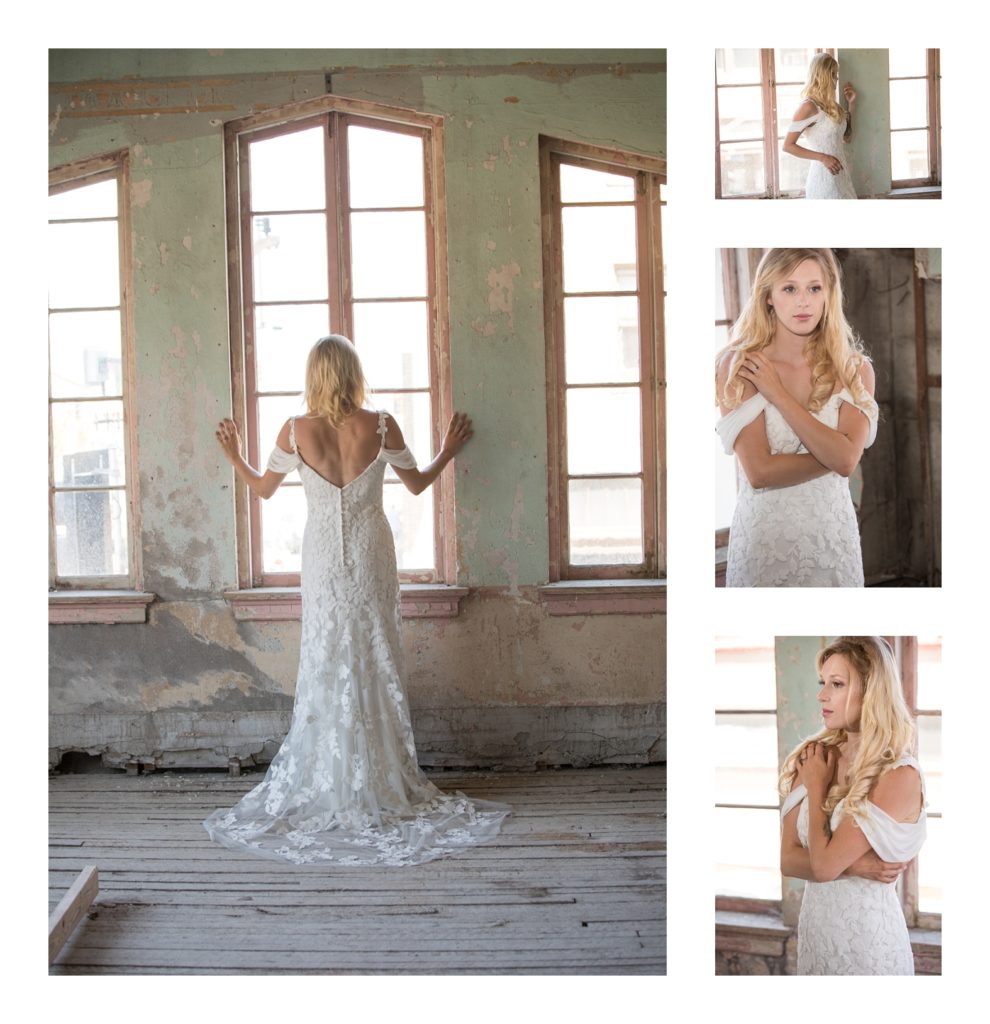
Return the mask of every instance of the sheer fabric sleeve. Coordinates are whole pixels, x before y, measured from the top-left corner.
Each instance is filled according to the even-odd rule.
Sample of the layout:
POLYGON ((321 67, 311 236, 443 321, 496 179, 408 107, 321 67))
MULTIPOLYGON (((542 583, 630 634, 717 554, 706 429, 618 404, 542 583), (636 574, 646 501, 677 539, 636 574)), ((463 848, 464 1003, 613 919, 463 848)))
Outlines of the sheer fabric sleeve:
POLYGON ((787 795, 781 808, 780 816, 781 818, 781 823, 788 813, 804 799, 807 794, 806 786, 800 784, 787 795))
POLYGON ((816 111, 814 114, 807 118, 797 121, 791 122, 786 129, 786 133, 801 132, 805 129, 817 121, 820 115, 820 111, 816 111))
POLYGON ((726 454, 732 454, 736 440, 740 432, 760 415, 766 409, 769 404, 766 398, 758 393, 741 403, 738 407, 716 421, 716 430, 721 440, 726 454))
POLYGON ((385 447, 386 415, 385 411, 378 411, 379 423, 378 432, 383 440, 380 451, 381 457, 389 464, 404 469, 416 469, 417 461, 407 446, 400 450, 390 450, 385 447))
POLYGON ((859 404, 847 389, 843 388, 839 393, 838 397, 857 408, 869 421, 869 434, 865 446, 870 447, 875 441, 877 434, 879 410, 876 402, 871 397, 868 404, 859 404))

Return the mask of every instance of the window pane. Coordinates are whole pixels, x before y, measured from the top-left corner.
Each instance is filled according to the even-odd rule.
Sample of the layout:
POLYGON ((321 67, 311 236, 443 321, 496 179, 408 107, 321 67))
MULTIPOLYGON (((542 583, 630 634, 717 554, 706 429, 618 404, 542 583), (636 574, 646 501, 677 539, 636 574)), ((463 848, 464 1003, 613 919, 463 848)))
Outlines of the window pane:
POLYGON ((84 218, 107 217, 114 218, 118 217, 117 179, 80 186, 48 197, 48 216, 49 220, 84 218))
POLYGON ((778 142, 781 183, 781 192, 795 192, 805 189, 809 169, 811 165, 811 161, 793 156, 782 151, 781 147, 783 142, 782 137, 778 142))
POLYGON ((638 473, 642 469, 640 389, 636 387, 622 388, 606 388, 568 389, 566 396, 567 414, 567 470, 569 474, 626 473, 638 473))
POLYGON ((561 163, 560 176, 561 202, 566 203, 605 202, 631 202, 635 201, 634 184, 634 176, 622 175, 561 163))
POLYGON ((907 180, 928 177, 930 173, 928 158, 928 131, 915 131, 893 132, 891 136, 891 166, 892 180, 907 180))
POLYGON ((253 217, 254 297, 255 301, 325 300, 328 296, 326 218, 324 214, 292 214, 253 217))
POLYGON ((324 126, 315 127, 250 143, 250 167, 251 209, 259 211, 304 210, 320 210, 326 208, 326 191, 324 157, 324 126))
POLYGON ((400 482, 386 482, 383 499, 385 510, 395 541, 398 571, 430 570, 434 567, 433 506, 433 489, 429 488, 418 496, 413 494, 400 482))
POLYGON ((639 479, 608 479, 604 480, 571 480, 568 486, 569 518, 569 561, 571 565, 616 564, 637 564, 643 562, 642 484, 639 479))
POLYGON ((899 129, 926 127, 928 123, 927 100, 927 82, 923 78, 914 80, 890 81, 890 126, 892 130, 899 129))
POLYGON ((777 82, 801 83, 802 87, 807 78, 808 69, 815 54, 815 48, 779 48, 774 50, 775 68, 775 75, 777 82))
POLYGON ((636 212, 632 206, 568 206, 561 210, 563 238, 564 292, 593 292, 634 291, 636 287, 635 275, 636 257, 636 212))
POLYGON ((917 707, 923 710, 942 710, 942 694, 941 637, 933 636, 917 636, 918 650, 917 707))
POLYGON ((57 486, 92 486, 120 485, 124 484, 124 433, 122 400, 78 403, 74 402, 55 403, 50 411, 52 416, 54 479, 57 486))
POLYGON ((760 61, 759 48, 738 48, 736 49, 716 49, 716 77, 718 85, 742 83, 760 82, 760 61))
MULTIPOLYGON (((719 709, 758 710, 773 710, 776 706, 775 638, 771 636, 746 636, 742 637, 721 637, 716 640, 715 683, 715 707, 719 709)), ((775 765, 777 756, 775 751, 773 761, 775 765)))
POLYGON ((83 492, 56 492, 55 499, 56 571, 60 577, 123 575, 128 574, 127 537, 127 499, 124 491, 87 491, 83 492))
POLYGON ((301 546, 306 517, 305 495, 302 487, 283 484, 267 502, 260 503, 262 522, 262 559, 265 573, 288 573, 299 572, 301 567, 301 546))
POLYGON ((727 256, 723 255, 722 249, 715 251, 715 279, 716 299, 715 320, 722 320, 727 318, 725 291, 725 268, 727 256))
POLYGON ((115 311, 50 314, 49 333, 51 391, 52 397, 93 397, 122 395, 122 375, 120 314, 115 311))
POLYGON ((568 383, 578 383, 638 381, 640 374, 638 314, 638 299, 634 296, 565 298, 564 305, 566 379, 568 383))
POLYGON ((888 50, 889 60, 889 76, 893 78, 914 75, 923 76, 927 75, 927 53, 924 48, 912 47, 893 47, 888 50))
POLYGON ((87 223, 53 224, 49 227, 49 308, 82 308, 118 306, 120 301, 118 225, 116 221, 87 223))
POLYGON ((927 822, 927 837, 918 858, 919 910, 923 912, 936 913, 943 913, 943 881, 945 874, 945 852, 943 819, 929 818, 927 822))
POLYGON ((918 738, 918 757, 924 777, 926 798, 930 812, 939 812, 943 811, 942 796, 942 762, 941 717, 924 715, 917 718, 918 738))
MULTIPOLYGON (((716 351, 720 351, 728 342, 729 338, 729 327, 726 325, 716 325, 715 329, 716 351)), ((721 451, 721 444, 718 449, 721 451)))
POLYGON ((778 119, 778 130, 782 140, 795 114, 803 102, 801 95, 803 85, 783 85, 776 88, 778 119))
POLYGON ((715 833, 717 840, 715 879, 718 894, 773 900, 781 899, 779 811, 771 810, 715 808, 715 833))
POLYGON ((761 194, 765 192, 765 180, 763 146, 762 142, 744 142, 721 145, 720 150, 720 161, 722 192, 723 196, 738 195, 761 194))
POLYGON ((423 142, 420 136, 352 125, 348 127, 348 183, 350 207, 421 207, 424 203, 423 167, 423 142))
POLYGON ((763 137, 763 111, 760 86, 718 90, 719 138, 724 141, 742 139, 759 139, 763 137))
POLYGON ((779 801, 778 791, 776 715, 721 715, 716 715, 715 744, 716 782, 716 801, 720 803, 777 805, 779 801))
POLYGON ((258 402, 259 428, 259 468, 263 470, 272 449, 276 444, 277 437, 286 420, 292 416, 305 415, 306 409, 305 403, 301 395, 297 397, 282 396, 272 397, 259 397, 258 402))
POLYGON ((425 297, 427 293, 425 214, 421 212, 385 212, 381 213, 355 213, 351 215, 351 237, 353 294, 355 298, 392 297, 425 297))
POLYGON ((327 304, 296 306, 263 306, 255 308, 255 344, 257 387, 258 391, 303 390, 305 379, 305 365, 309 351, 319 338, 329 333, 329 313, 327 304))
MULTIPOLYGON (((402 432, 405 443, 415 457, 419 466, 427 464, 432 460, 432 438, 430 412, 430 397, 428 393, 409 393, 401 394, 377 392, 371 396, 369 404, 372 408, 385 410, 396 420, 402 432)), ((387 478, 394 478, 394 471, 389 468, 386 472, 387 478)))
POLYGON ((366 378, 372 389, 403 388, 427 388, 429 384, 428 306, 426 301, 385 303, 355 303, 353 307, 354 327, 354 341, 361 359, 366 378))

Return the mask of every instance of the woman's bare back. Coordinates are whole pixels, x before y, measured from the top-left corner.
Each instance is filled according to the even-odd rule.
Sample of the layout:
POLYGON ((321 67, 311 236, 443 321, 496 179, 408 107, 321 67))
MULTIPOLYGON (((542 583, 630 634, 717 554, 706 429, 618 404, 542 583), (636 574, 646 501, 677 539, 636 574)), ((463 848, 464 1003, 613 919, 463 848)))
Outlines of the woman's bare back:
MULTIPOLYGON (((325 417, 309 414, 297 417, 295 421, 295 438, 298 453, 305 463, 326 480, 338 487, 343 487, 359 477, 375 460, 381 447, 382 439, 378 432, 378 413, 367 410, 358 410, 342 422, 339 427, 333 427, 325 417)), ((279 435, 279 446, 289 450, 287 424, 279 435)))

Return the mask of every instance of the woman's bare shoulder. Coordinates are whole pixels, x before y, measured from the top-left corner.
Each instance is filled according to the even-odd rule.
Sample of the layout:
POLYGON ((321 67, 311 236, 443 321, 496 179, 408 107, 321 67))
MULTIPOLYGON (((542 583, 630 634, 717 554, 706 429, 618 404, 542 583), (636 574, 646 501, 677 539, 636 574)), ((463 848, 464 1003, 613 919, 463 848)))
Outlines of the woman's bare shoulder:
POLYGON ((879 779, 869 797, 870 801, 885 811, 892 817, 898 820, 915 820, 919 808, 922 791, 920 771, 913 765, 902 765, 887 772, 879 779))
POLYGON ((795 112, 793 119, 796 122, 812 117, 818 110, 817 106, 811 99, 804 99, 795 112))

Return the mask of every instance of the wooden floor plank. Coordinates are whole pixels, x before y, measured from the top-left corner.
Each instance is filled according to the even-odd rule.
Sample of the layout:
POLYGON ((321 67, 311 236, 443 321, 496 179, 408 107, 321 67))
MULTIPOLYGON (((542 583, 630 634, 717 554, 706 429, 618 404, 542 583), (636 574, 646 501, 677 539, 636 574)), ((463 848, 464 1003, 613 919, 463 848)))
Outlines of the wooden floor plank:
POLYGON ((471 796, 508 801, 514 810, 496 839, 461 856, 404 869, 293 866, 230 851, 210 841, 200 823, 214 808, 232 805, 264 777, 257 771, 235 778, 222 773, 160 772, 135 777, 113 772, 58 776, 51 779, 50 907, 65 893, 85 862, 99 865, 102 892, 51 968, 51 974, 440 973, 656 974, 665 972, 665 772, 662 766, 533 772, 433 772, 430 777, 444 790, 462 789, 471 796))

